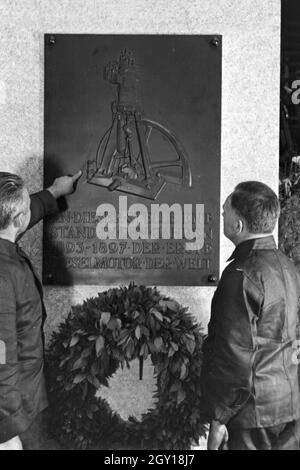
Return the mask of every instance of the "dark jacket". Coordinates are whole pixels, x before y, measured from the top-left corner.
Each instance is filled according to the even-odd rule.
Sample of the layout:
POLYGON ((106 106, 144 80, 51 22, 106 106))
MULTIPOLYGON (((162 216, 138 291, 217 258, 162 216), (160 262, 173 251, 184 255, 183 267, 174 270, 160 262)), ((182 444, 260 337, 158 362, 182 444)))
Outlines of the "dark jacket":
POLYGON ((298 368, 295 351, 298 336, 300 284, 299 275, 293 263, 282 253, 276 247, 273 237, 251 239, 238 245, 230 259, 232 261, 224 271, 212 301, 211 319, 208 328, 208 336, 204 344, 204 358, 202 374, 203 404, 208 420, 214 419, 234 427, 250 428, 257 427, 267 427, 291 421, 300 417, 300 397, 298 377, 298 368))
MULTIPOLYGON (((29 260, 17 244, 0 238, 0 339, 2 351, 0 366, 0 442, 4 442, 26 430, 38 413, 48 406, 43 373, 43 337, 42 328, 45 317, 45 310, 42 297, 42 286, 29 260)), ((31 219, 28 229, 46 216, 57 211, 57 203, 53 196, 46 190, 31 196, 31 219)))

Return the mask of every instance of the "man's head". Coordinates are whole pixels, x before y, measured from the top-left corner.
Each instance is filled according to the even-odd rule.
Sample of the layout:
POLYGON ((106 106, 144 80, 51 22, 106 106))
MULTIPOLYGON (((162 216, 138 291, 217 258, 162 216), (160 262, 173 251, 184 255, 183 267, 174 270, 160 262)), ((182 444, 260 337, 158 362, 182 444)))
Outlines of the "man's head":
POLYGON ((10 173, 0 172, 0 231, 2 234, 9 231, 17 236, 25 231, 29 223, 31 214, 30 209, 30 198, 27 190, 24 186, 23 180, 18 176, 10 173))
POLYGON ((223 207, 224 229, 225 236, 231 240, 236 245, 245 240, 251 238, 258 236, 265 236, 272 233, 275 227, 280 211, 280 205, 277 196, 271 188, 261 182, 253 181, 247 181, 237 185, 232 193, 228 197, 225 202, 223 207))

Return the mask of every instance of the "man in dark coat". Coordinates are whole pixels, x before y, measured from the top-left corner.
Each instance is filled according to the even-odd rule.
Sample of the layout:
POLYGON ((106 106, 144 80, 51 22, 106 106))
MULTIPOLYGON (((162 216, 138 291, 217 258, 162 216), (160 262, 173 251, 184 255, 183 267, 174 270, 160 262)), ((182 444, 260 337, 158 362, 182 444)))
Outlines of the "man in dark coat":
POLYGON ((300 396, 298 376, 299 314, 300 276, 291 260, 277 249, 272 233, 278 219, 280 208, 277 197, 273 191, 263 183, 250 181, 239 184, 223 205, 224 233, 236 246, 228 265, 224 271, 212 301, 211 319, 208 328, 208 336, 204 344, 204 358, 202 376, 204 410, 210 423, 208 449, 227 448, 237 450, 299 449, 300 423, 300 396))
POLYGON ((23 233, 46 216, 58 211, 56 199, 74 191, 74 185, 81 175, 81 171, 72 177, 65 177, 57 178, 51 187, 30 197, 21 177, 8 173, 0 172, 0 450, 19 450, 23 448, 39 448, 38 442, 32 442, 33 438, 30 429, 34 429, 34 423, 40 419, 41 413, 47 406, 47 397, 43 372, 43 363, 44 345, 42 328, 45 318, 45 310, 43 302, 42 286, 36 273, 29 259, 16 242, 23 233))

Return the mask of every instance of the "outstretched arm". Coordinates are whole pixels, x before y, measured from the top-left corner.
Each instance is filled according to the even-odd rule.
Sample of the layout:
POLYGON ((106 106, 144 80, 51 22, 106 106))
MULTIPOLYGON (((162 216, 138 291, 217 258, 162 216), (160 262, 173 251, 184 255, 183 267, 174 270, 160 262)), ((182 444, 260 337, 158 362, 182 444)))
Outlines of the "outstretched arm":
POLYGON ((65 176, 55 179, 52 185, 47 189, 31 195, 31 217, 30 222, 27 229, 28 230, 45 217, 56 213, 59 211, 57 203, 58 198, 66 195, 71 194, 75 191, 77 183, 82 174, 81 170, 72 176, 65 176))

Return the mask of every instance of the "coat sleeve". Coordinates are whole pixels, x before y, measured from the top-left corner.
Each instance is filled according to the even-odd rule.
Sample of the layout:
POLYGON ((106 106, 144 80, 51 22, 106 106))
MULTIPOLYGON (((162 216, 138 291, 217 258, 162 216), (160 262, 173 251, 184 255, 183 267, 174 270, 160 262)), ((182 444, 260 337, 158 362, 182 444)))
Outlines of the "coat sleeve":
POLYGON ((22 408, 22 401, 18 383, 19 383, 17 344, 16 319, 16 302, 14 288, 10 280, 5 274, 0 274, 0 443, 5 442, 27 429, 27 421, 22 408))
POLYGON ((56 200, 48 190, 43 190, 30 196, 31 200, 31 217, 27 231, 45 217, 57 213, 59 210, 58 205, 56 200))
POLYGON ((245 290, 244 276, 242 271, 233 270, 223 275, 212 302, 212 314, 208 329, 208 335, 204 343, 203 354, 202 381, 203 407, 204 417, 209 421, 213 419, 225 424, 235 415, 236 415, 247 402, 251 395, 252 373, 252 368, 254 356, 254 348, 250 314, 246 304, 251 301, 251 311, 259 310, 259 303, 251 291, 245 290))
POLYGON ((31 218, 28 226, 25 232, 18 236, 17 240, 18 242, 26 232, 27 231, 40 221, 47 216, 49 216, 59 212, 59 208, 56 200, 48 190, 44 190, 37 193, 35 193, 30 196, 31 202, 30 208, 31 210, 31 218))

